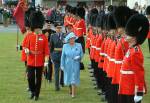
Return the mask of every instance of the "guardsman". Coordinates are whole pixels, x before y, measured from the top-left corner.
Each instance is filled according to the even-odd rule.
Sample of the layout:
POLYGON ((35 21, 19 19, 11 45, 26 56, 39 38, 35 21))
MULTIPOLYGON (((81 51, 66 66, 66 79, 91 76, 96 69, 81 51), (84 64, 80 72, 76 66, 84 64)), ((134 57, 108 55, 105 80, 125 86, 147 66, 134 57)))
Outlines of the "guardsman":
POLYGON ((61 23, 56 23, 56 34, 55 32, 52 36, 51 34, 50 42, 50 46, 51 58, 54 65, 54 69, 55 81, 55 90, 58 91, 60 90, 60 83, 63 87, 64 86, 63 79, 63 72, 61 69, 61 77, 59 80, 60 75, 59 77, 60 72, 59 74, 60 70, 60 65, 62 50, 63 45, 65 41, 64 38, 65 38, 65 34, 63 33, 62 32, 62 27, 61 23))
MULTIPOLYGON (((148 6, 146 10, 146 14, 150 24, 150 6, 148 6)), ((148 39, 149 51, 150 53, 150 30, 147 37, 148 39)))
MULTIPOLYGON (((34 8, 31 7, 31 8, 30 8, 25 12, 25 27, 26 27, 26 32, 24 36, 24 38, 22 42, 22 52, 21 52, 21 59, 22 61, 25 62, 25 67, 26 67, 26 76, 28 72, 28 70, 27 70, 27 56, 26 56, 25 50, 24 50, 24 47, 26 45, 28 37, 30 34, 32 34, 32 31, 31 31, 31 24, 30 24, 31 22, 30 19, 29 19, 32 13, 36 10, 34 8)), ((28 87, 27 89, 28 89, 28 91, 30 91, 30 89, 29 86, 28 87)), ((28 77, 27 77, 28 80, 28 77)), ((29 85, 29 84, 28 85, 29 85)))
MULTIPOLYGON (((93 15, 97 15, 98 14, 98 10, 96 8, 92 8, 94 9, 91 9, 88 16, 89 16, 88 19, 89 23, 88 21, 87 35, 86 33, 87 37, 86 38, 86 44, 85 46, 88 50, 90 55, 91 44, 92 44, 93 31, 92 24, 93 26, 92 19, 93 15)), ((92 68, 90 63, 88 67, 90 70, 92 68)))
POLYGON ((84 18, 85 16, 85 9, 81 7, 78 7, 76 11, 76 18, 77 20, 75 24, 74 25, 74 31, 75 35, 79 38, 76 40, 76 42, 81 43, 83 50, 84 54, 85 52, 85 45, 84 36, 86 33, 86 27, 84 18))
MULTIPOLYGON (((52 34, 56 33, 56 31, 52 30, 51 27, 51 22, 48 20, 46 20, 46 27, 43 31, 42 29, 43 34, 45 34, 47 36, 49 44, 50 44, 50 39, 52 34)), ((49 84, 52 80, 52 75, 53 71, 51 59, 49 56, 48 67, 45 71, 45 78, 48 80, 49 84)))
POLYGON ((109 13, 107 22, 108 28, 107 26, 108 30, 109 38, 110 38, 110 42, 108 46, 107 55, 107 60, 106 71, 108 80, 107 83, 107 87, 108 89, 106 93, 107 97, 107 102, 110 103, 116 103, 112 100, 114 99, 112 95, 113 93, 111 82, 112 80, 112 72, 114 68, 115 61, 114 56, 116 43, 115 39, 116 31, 116 26, 115 22, 113 18, 113 13, 109 13))
MULTIPOLYGON (((70 5, 66 5, 65 12, 64 22, 64 26, 67 27, 70 21, 71 15, 70 17, 70 12, 72 7, 70 5)), ((67 33, 67 30, 66 31, 67 33)))
POLYGON ((145 80, 144 75, 145 77, 144 69, 143 64, 144 66, 144 59, 142 51, 140 47, 141 43, 142 45, 146 39, 149 29, 149 22, 147 18, 144 15, 140 14, 134 14, 129 20, 126 25, 125 32, 126 30, 126 35, 125 39, 128 43, 129 44, 129 48, 124 57, 120 72, 119 90, 119 103, 141 103, 143 96, 146 91, 145 80))
POLYGON ((47 37, 43 34, 41 29, 43 28, 44 22, 44 17, 41 11, 38 10, 33 13, 32 14, 30 18, 31 22, 31 26, 32 34, 28 36, 27 42, 25 46, 24 45, 25 50, 26 55, 27 53, 27 60, 28 76, 28 80, 29 86, 31 90, 31 95, 30 99, 34 99, 36 101, 38 100, 40 92, 41 84, 43 69, 44 65, 46 66, 48 64, 49 52, 48 41, 47 37))
POLYGON ((117 35, 116 33, 117 38, 117 42, 115 50, 115 57, 114 55, 115 63, 115 67, 113 73, 112 81, 113 93, 113 97, 115 102, 117 103, 118 99, 118 89, 120 77, 120 71, 123 59, 124 56, 127 51, 128 47, 128 43, 124 40, 125 30, 126 29, 124 29, 127 22, 131 15, 131 11, 128 7, 124 6, 119 6, 119 8, 118 6, 114 12, 114 19, 116 24, 117 30, 117 35))
POLYGON ((74 25, 75 25, 76 20, 76 16, 75 18, 77 8, 76 7, 72 7, 70 10, 70 15, 71 15, 70 19, 69 24, 73 26, 74 25))
MULTIPOLYGON (((24 33, 24 37, 21 45, 17 45, 17 50, 22 50, 21 53, 21 61, 25 63, 25 69, 26 67, 25 74, 25 78, 26 76, 28 80, 27 73, 27 57, 24 49, 24 45, 25 45, 29 34, 33 34, 32 33, 30 26, 30 19, 29 19, 31 14, 33 14, 31 13, 35 11, 35 9, 31 7, 32 8, 28 8, 28 9, 25 13, 25 24, 26 32, 24 33)), ((28 85, 27 91, 31 91, 30 90, 28 85)))

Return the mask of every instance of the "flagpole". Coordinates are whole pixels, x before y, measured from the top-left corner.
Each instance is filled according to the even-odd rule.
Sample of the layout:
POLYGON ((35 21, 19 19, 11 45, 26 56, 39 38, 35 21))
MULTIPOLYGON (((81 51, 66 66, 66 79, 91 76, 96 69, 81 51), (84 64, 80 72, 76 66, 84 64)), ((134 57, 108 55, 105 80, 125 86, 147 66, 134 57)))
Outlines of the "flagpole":
POLYGON ((111 0, 111 6, 113 3, 113 1, 111 0))

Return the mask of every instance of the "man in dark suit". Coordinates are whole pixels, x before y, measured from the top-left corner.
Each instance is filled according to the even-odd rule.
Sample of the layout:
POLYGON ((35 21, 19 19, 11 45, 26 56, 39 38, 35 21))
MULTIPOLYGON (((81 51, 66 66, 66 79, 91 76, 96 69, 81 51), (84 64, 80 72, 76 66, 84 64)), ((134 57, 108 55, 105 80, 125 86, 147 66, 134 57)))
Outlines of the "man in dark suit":
POLYGON ((63 86, 64 86, 63 79, 63 71, 61 71, 61 77, 59 81, 60 64, 62 49, 64 42, 65 35, 66 34, 62 33, 62 27, 61 23, 55 23, 56 33, 55 32, 52 36, 51 34, 50 43, 50 52, 52 61, 54 65, 55 82, 55 90, 58 91, 60 90, 60 84, 63 86), (60 80, 60 83, 59 82, 60 80))
MULTIPOLYGON (((52 34, 56 33, 57 32, 51 29, 51 23, 53 23, 49 20, 46 20, 46 28, 42 30, 43 34, 45 34, 47 36, 49 44, 50 44, 50 39, 52 34)), ((52 80, 52 76, 53 70, 52 66, 53 68, 52 64, 51 59, 49 56, 48 66, 45 72, 45 78, 48 80, 49 84, 52 80)))

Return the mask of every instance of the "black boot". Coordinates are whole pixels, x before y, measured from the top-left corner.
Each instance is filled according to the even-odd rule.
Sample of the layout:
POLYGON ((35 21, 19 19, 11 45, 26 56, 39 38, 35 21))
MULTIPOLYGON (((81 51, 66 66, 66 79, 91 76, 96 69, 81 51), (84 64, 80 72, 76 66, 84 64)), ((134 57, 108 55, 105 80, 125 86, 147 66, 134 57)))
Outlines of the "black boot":
POLYGON ((37 96, 35 96, 34 99, 36 101, 40 98, 37 96))
POLYGON ((31 93, 30 99, 33 99, 35 95, 33 94, 35 93, 31 93))

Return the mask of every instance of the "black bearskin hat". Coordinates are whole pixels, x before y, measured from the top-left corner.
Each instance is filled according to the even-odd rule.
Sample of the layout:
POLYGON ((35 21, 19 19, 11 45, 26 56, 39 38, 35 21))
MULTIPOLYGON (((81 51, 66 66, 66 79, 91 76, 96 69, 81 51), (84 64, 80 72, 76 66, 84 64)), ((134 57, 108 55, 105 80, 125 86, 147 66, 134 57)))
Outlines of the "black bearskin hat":
POLYGON ((30 27, 31 25, 30 16, 31 16, 34 11, 35 13, 35 8, 33 7, 32 7, 28 8, 28 9, 25 13, 25 25, 26 27, 30 27))
POLYGON ((113 12, 116 8, 116 6, 110 5, 108 7, 108 11, 111 12, 113 12))
POLYGON ((96 24, 97 14, 93 14, 95 15, 91 15, 90 18, 91 26, 96 27, 97 25, 96 24))
POLYGON ((134 15, 139 13, 139 12, 133 9, 131 9, 131 15, 134 15))
POLYGON ((71 14, 76 15, 77 9, 76 7, 72 7, 71 10, 71 14))
POLYGON ((150 7, 149 5, 146 9, 146 15, 150 15, 150 7))
POLYGON ((66 12, 70 12, 72 7, 73 6, 67 5, 66 4, 65 10, 66 12))
POLYGON ((92 8, 94 9, 91 9, 90 13, 88 14, 88 18, 89 24, 93 25, 92 24, 92 21, 93 15, 98 15, 98 10, 96 8, 92 8))
POLYGON ((123 27, 124 28, 127 22, 131 15, 131 11, 130 8, 129 8, 125 6, 120 6, 116 8, 114 12, 114 19, 117 27, 123 27))
POLYGON ((102 20, 102 28, 106 30, 108 29, 107 26, 108 22, 107 24, 108 20, 108 14, 104 14, 102 20))
POLYGON ((140 14, 136 14, 132 16, 127 23, 125 30, 127 35, 134 37, 136 37, 137 43, 138 44, 142 44, 145 40, 147 36, 149 29, 149 21, 148 20, 144 15, 140 14))
POLYGON ((105 14, 103 13, 99 13, 96 19, 96 23, 97 27, 101 27, 103 29, 104 18, 105 14))
POLYGON ((85 18, 85 9, 82 7, 78 7, 77 10, 76 15, 83 19, 85 18))
POLYGON ((98 12, 97 8, 93 8, 92 10, 91 8, 90 15, 97 14, 98 14, 98 12))
POLYGON ((32 31, 37 28, 38 28, 42 29, 45 21, 45 19, 41 11, 34 11, 36 12, 32 13, 31 18, 31 27, 32 31))
POLYGON ((116 29, 116 25, 113 17, 113 13, 110 13, 108 16, 107 23, 107 27, 109 30, 112 29, 116 29))

